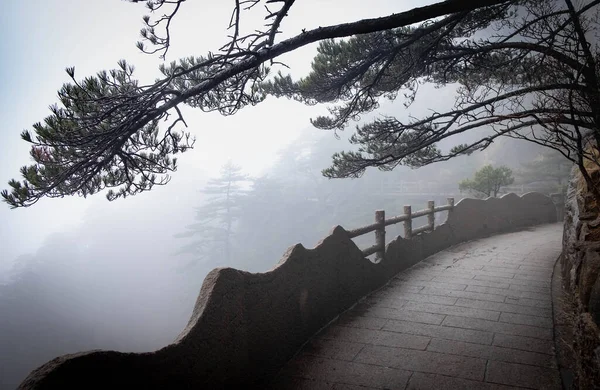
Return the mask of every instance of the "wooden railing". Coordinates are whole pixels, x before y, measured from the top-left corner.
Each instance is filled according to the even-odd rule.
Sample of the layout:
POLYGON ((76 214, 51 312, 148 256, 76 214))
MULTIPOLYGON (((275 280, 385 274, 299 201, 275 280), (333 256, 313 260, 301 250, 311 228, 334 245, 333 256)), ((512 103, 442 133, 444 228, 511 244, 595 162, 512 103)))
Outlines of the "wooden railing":
POLYGON ((434 201, 428 201, 427 208, 412 213, 411 206, 404 206, 404 214, 385 220, 385 210, 377 210, 375 213, 375 222, 374 224, 348 231, 351 239, 375 231, 375 245, 362 250, 365 257, 376 253, 376 261, 382 260, 385 252, 385 226, 396 224, 402 222, 404 223, 404 238, 409 239, 421 233, 433 231, 435 227, 435 213, 445 211, 451 212, 454 207, 454 198, 447 198, 447 205, 435 207, 434 201), (413 230, 412 219, 417 217, 428 216, 428 224, 413 230))

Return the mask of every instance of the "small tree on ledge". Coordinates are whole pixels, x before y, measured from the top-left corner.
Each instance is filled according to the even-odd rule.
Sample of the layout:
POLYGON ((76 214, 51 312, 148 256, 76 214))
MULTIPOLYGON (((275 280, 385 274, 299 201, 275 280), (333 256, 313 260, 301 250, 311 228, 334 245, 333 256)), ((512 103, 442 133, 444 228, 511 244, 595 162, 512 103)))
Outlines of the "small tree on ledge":
POLYGON ((515 181, 512 175, 512 170, 505 166, 501 166, 495 169, 492 165, 486 165, 475 173, 474 179, 465 179, 459 183, 459 190, 462 192, 468 192, 478 197, 497 197, 499 191, 502 186, 506 186, 511 184, 515 181))
POLYGON ((240 214, 242 198, 246 195, 240 183, 248 181, 248 176, 242 172, 240 167, 229 161, 221 168, 220 177, 214 178, 208 181, 207 185, 202 192, 209 196, 204 205, 196 208, 196 222, 186 227, 187 231, 174 236, 178 238, 192 237, 193 241, 183 247, 177 254, 190 253, 195 256, 195 261, 208 261, 213 256, 222 264, 231 264, 232 240, 234 233, 234 228, 240 214))

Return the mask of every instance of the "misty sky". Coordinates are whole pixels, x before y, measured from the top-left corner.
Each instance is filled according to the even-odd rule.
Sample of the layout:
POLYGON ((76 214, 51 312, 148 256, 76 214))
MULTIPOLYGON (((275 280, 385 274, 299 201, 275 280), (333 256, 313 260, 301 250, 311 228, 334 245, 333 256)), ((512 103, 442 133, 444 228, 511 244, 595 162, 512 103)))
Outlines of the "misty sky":
MULTIPOLYGON (((24 0, 4 3, 0 21, 3 38, 1 42, 0 83, 2 90, 0 107, 3 123, 0 132, 0 184, 19 177, 18 169, 29 162, 29 147, 18 134, 49 114, 48 106, 57 101, 57 91, 68 78, 64 70, 66 66, 74 66, 78 80, 99 70, 115 68, 118 60, 124 58, 136 66, 136 76, 147 83, 158 77, 159 58, 141 53, 135 46, 146 10, 142 3, 134 4, 117 0, 94 1, 90 0, 24 0)), ((180 168, 167 188, 136 196, 137 202, 152 202, 155 192, 170 191, 169 187, 185 188, 201 172, 213 175, 228 158, 241 165, 247 173, 256 174, 267 169, 280 148, 298 136, 303 129, 310 127, 309 118, 325 111, 323 107, 308 107, 285 100, 270 99, 259 106, 246 108, 233 117, 224 118, 217 114, 207 114, 188 109, 184 112, 191 131, 198 139, 195 149, 180 158, 180 168)), ((30 209, 11 210, 3 204, 0 208, 0 273, 8 267, 16 256, 34 251, 49 233, 76 228, 85 212, 98 207, 108 207, 102 194, 88 198, 44 199, 30 209)), ((231 1, 195 1, 186 2, 176 20, 172 31, 173 43, 166 61, 171 61, 183 56, 204 54, 209 50, 214 51, 225 42, 226 28, 231 10, 231 1)), ((398 12, 428 2, 382 0, 365 2, 360 0, 344 1, 305 0, 297 3, 283 25, 284 36, 296 35, 301 30, 398 12)), ((285 56, 284 61, 291 66, 294 75, 299 76, 308 72, 314 50, 313 46, 285 56)), ((253 22, 259 21, 264 11, 260 9, 248 18, 246 28, 254 28, 253 22)))

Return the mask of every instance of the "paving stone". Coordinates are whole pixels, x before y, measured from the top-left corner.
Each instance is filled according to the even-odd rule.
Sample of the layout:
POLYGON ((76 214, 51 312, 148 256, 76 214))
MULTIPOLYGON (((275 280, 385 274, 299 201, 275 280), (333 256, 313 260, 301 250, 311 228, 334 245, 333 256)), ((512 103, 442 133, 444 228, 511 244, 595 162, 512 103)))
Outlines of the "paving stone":
POLYGON ((505 302, 510 304, 526 306, 542 308, 550 309, 551 311, 552 306, 551 301, 547 299, 543 300, 536 299, 524 298, 506 297, 505 302))
POLYGON ((560 253, 563 247, 553 248, 537 247, 534 252, 532 252, 528 255, 528 259, 535 261, 539 261, 554 264, 557 259, 556 252, 560 253))
POLYGON ((552 269, 552 264, 541 262, 524 261, 520 260, 512 259, 499 259, 495 261, 494 260, 493 265, 503 264, 518 265, 520 269, 552 269))
POLYGON ((390 279, 390 283, 394 285, 401 285, 405 281, 409 280, 416 281, 430 281, 436 276, 437 276, 444 272, 440 269, 434 268, 429 269, 421 269, 415 272, 403 272, 390 279))
POLYGON ((511 262, 523 264, 538 264, 547 265, 546 261, 537 259, 527 259, 523 258, 527 255, 513 255, 503 252, 498 252, 495 257, 493 261, 496 262, 511 262))
POLYGON ((466 258, 460 260, 456 262, 453 262, 449 264, 445 264, 445 268, 449 269, 454 268, 459 268, 476 270, 480 270, 489 263, 490 258, 466 258))
POLYGON ((454 305, 457 300, 456 297, 449 296, 431 295, 427 295, 423 294, 423 290, 421 290, 420 293, 404 293, 400 295, 396 298, 382 299, 378 301, 376 299, 378 306, 394 305, 389 307, 399 308, 407 302, 411 301, 416 302, 420 302, 440 304, 447 305, 454 305))
POLYGON ((554 355, 553 342, 547 340, 522 336, 502 334, 498 333, 494 335, 493 345, 509 348, 521 350, 541 353, 550 355, 554 355))
MULTIPOLYGON (((529 255, 529 259, 533 261, 538 261, 553 264, 555 263, 562 250, 562 246, 557 248, 548 246, 547 248, 543 244, 532 250, 529 255)), ((550 239, 546 239, 546 242, 554 241, 550 239)), ((561 240, 557 240, 560 242, 561 240)))
POLYGON ((445 290, 433 288, 423 288, 418 294, 427 294, 444 296, 462 298, 467 298, 477 300, 496 302, 504 302, 506 296, 495 294, 490 294, 468 291, 445 290))
POLYGON ((519 264, 519 269, 523 271, 542 272, 547 272, 551 275, 553 268, 553 263, 551 266, 550 264, 546 266, 536 266, 529 264, 521 264, 520 266, 519 264))
POLYGON ((445 249, 445 252, 451 253, 456 254, 454 253, 468 252, 468 250, 474 246, 472 242, 463 242, 465 243, 460 243, 455 245, 450 248, 445 249))
POLYGON ((438 288, 452 290, 464 290, 467 286, 466 284, 454 283, 453 284, 451 280, 446 282, 438 281, 429 281, 431 282, 423 281, 405 281, 401 282, 406 286, 409 286, 425 288, 438 288))
POLYGON ((368 317, 362 317, 350 314, 351 313, 347 312, 341 315, 335 323, 335 325, 350 327, 358 328, 371 329, 376 329, 374 330, 382 329, 388 320, 384 318, 368 317))
POLYGON ((467 286, 466 291, 469 291, 482 293, 502 295, 506 297, 521 298, 528 298, 541 300, 550 302, 550 293, 540 293, 536 292, 526 291, 511 289, 500 289, 491 287, 473 286, 467 286))
POLYGON ((451 269, 472 271, 477 270, 481 270, 487 262, 473 261, 464 261, 464 260, 450 266, 446 266, 445 268, 446 270, 451 269))
POLYGON ((551 273, 546 274, 540 273, 524 270, 520 271, 522 272, 517 272, 514 279, 517 280, 523 280, 542 281, 546 281, 551 280, 551 273))
POLYGON ((361 349, 364 348, 365 344, 332 339, 321 338, 314 339, 307 343, 303 350, 306 354, 330 358, 340 360, 352 361, 361 349))
POLYGON ((540 273, 533 273, 529 271, 526 272, 528 273, 516 273, 514 277, 515 280, 534 281, 541 282, 545 282, 549 280, 551 276, 551 274, 547 275, 540 273))
POLYGON ((477 275, 476 271, 451 267, 437 267, 442 269, 432 276, 434 277, 444 277, 454 279, 472 279, 477 275))
POLYGON ((511 282, 509 289, 510 290, 517 291, 534 292, 538 294, 550 296, 550 288, 548 287, 543 287, 528 285, 512 284, 511 282))
POLYGON ((409 272, 414 269, 414 270, 429 269, 434 268, 434 264, 433 263, 438 259, 444 259, 448 257, 448 253, 444 251, 441 251, 434 254, 420 262, 414 265, 410 268, 406 270, 402 271, 403 272, 409 272))
POLYGON ((526 265, 520 264, 518 268, 511 271, 518 275, 527 275, 538 276, 548 279, 552 274, 553 268, 549 267, 535 267, 530 265, 526 265))
POLYGON ((477 276, 484 276, 499 277, 511 279, 515 276, 515 272, 509 272, 509 270, 505 269, 502 271, 498 270, 500 269, 493 270, 487 269, 482 270, 478 271, 474 274, 477 276))
POLYGON ((416 273, 408 274, 400 274, 393 278, 391 282, 393 284, 397 284, 398 282, 411 281, 431 281, 434 277, 438 275, 437 273, 427 274, 429 273, 421 272, 414 272, 416 273))
POLYGON ((497 264, 493 262, 483 267, 483 270, 495 271, 508 272, 514 272, 519 270, 520 265, 502 264, 497 264))
POLYGON ((438 260, 434 263, 432 265, 438 268, 443 269, 451 269, 455 267, 463 267, 476 268, 481 267, 487 263, 481 260, 473 259, 458 259, 446 258, 444 259, 438 260))
POLYGON ((393 286, 389 284, 383 287, 369 296, 375 298, 379 297, 383 298, 396 296, 401 293, 405 292, 418 293, 425 286, 408 285, 406 284, 393 286))
POLYGON ((441 266, 441 262, 442 263, 447 266, 447 263, 454 264, 456 260, 460 259, 460 256, 456 257, 456 255, 445 250, 435 254, 419 263, 418 262, 418 266, 441 266))
MULTIPOLYGON (((553 339, 552 329, 548 329, 524 325, 511 324, 486 320, 453 316, 447 316, 442 323, 443 326, 456 327, 466 329, 480 330, 489 332, 516 335, 524 336, 549 340, 553 339)), ((388 323, 386 327, 390 324, 388 323)))
POLYGON ((524 249, 517 251, 515 251, 510 249, 506 249, 501 251, 497 251, 498 253, 498 257, 508 257, 522 259, 529 253, 530 253, 530 250, 522 248, 524 249))
MULTIPOLYGON (((387 308, 401 309, 408 301, 403 299, 399 299, 391 296, 384 298, 374 298, 370 296, 366 298, 364 302, 372 306, 387 308)), ((398 296, 404 297, 404 294, 398 296)))
MULTIPOLYGON (((377 345, 386 345, 394 347, 399 347, 424 350, 430 341, 430 337, 424 337, 427 335, 421 335, 417 336, 390 331, 382 331, 366 329, 346 327, 336 326, 331 326, 319 335, 319 339, 332 340, 377 345)), ((414 324, 418 326, 422 326, 422 324, 414 324)))
POLYGON ((394 348, 383 346, 366 346, 357 356, 355 360, 357 362, 412 371, 423 372, 429 372, 459 377, 468 379, 483 380, 485 371, 486 360, 484 359, 455 355, 451 355, 425 351, 410 350, 401 348, 394 348))
POLYGON ((500 263, 521 265, 527 263, 519 256, 507 256, 506 254, 502 253, 503 254, 499 254, 489 263, 492 264, 500 263))
POLYGON ((290 376, 346 384, 398 390, 405 388, 409 378, 410 372, 387 367, 368 365, 355 362, 348 362, 301 354, 289 362, 282 370, 280 376, 290 376))
POLYGON ((496 383, 507 385, 519 386, 536 389, 551 390, 558 390, 562 389, 557 370, 547 368, 525 365, 494 361, 489 361, 486 373, 486 381, 496 383))
POLYGON ((493 333, 484 331, 457 328, 434 325, 420 324, 404 321, 389 320, 384 327, 384 330, 408 334, 426 336, 452 340, 465 341, 475 343, 491 345, 493 337, 493 333))
POLYGON ((381 388, 377 388, 368 386, 355 385, 340 383, 336 383, 335 385, 334 383, 332 390, 366 390, 375 389, 379 389, 381 388))
POLYGON ((415 372, 411 377, 408 385, 407 390, 429 390, 433 389, 438 390, 513 390, 516 388, 506 386, 458 378, 447 376, 432 374, 415 372))
POLYGON ((513 313, 534 316, 552 318, 552 312, 550 308, 529 306, 498 302, 488 302, 480 300, 462 298, 458 298, 455 304, 456 306, 460 306, 492 310, 508 313, 513 313))
MULTIPOLYGON (((414 302, 406 302, 403 308, 398 309, 386 307, 381 307, 373 306, 367 309, 361 310, 359 309, 351 311, 350 314, 358 315, 366 317, 373 317, 378 318, 402 320, 420 323, 440 325, 445 317, 443 314, 436 314, 431 312, 417 311, 412 308, 406 308, 406 306, 411 306, 411 304, 421 304, 414 302)), ((422 305, 434 305, 425 303, 422 305)))
POLYGON ((476 286, 493 287, 502 289, 506 289, 509 287, 509 283, 502 283, 482 280, 476 279, 470 279, 456 278, 441 276, 433 278, 433 282, 437 282, 452 283, 454 280, 454 283, 459 283, 464 284, 470 286, 476 286))
POLYGON ((500 313, 496 311, 485 310, 465 307, 456 306, 440 305, 431 303, 413 302, 407 302, 402 309, 407 310, 411 310, 430 313, 436 313, 446 315, 452 315, 465 317, 486 319, 496 321, 498 320, 500 313))
POLYGON ((534 326, 544 328, 553 328, 553 322, 552 318, 543 317, 526 315, 522 314, 508 313, 501 313, 499 321, 508 323, 534 326))
POLYGON ((474 278, 478 280, 483 280, 496 282, 501 283, 508 283, 512 285, 520 285, 537 287, 542 288, 549 288, 551 284, 547 281, 542 282, 538 281, 518 279, 514 278, 509 278, 493 276, 485 275, 479 275, 474 278))
POLYGON ((272 390, 334 390, 334 383, 318 380, 313 379, 301 378, 289 376, 278 376, 273 382, 269 384, 266 388, 272 390))
POLYGON ((439 339, 432 339, 427 348, 427 351, 431 351, 449 354, 454 354, 493 360, 532 365, 551 368, 555 367, 555 360, 554 356, 540 353, 501 347, 470 343, 439 339))

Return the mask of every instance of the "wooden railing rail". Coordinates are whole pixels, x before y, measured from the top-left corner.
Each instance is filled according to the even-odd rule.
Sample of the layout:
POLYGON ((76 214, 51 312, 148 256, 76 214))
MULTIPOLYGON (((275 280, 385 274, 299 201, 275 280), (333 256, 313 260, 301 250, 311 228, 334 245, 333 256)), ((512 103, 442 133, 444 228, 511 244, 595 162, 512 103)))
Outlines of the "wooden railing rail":
POLYGON ((382 260, 385 252, 385 226, 387 226, 403 222, 404 226, 404 238, 409 239, 421 233, 433 231, 435 227, 435 213, 445 211, 451 212, 454 207, 454 198, 447 198, 447 205, 435 207, 435 201, 428 201, 426 209, 412 212, 411 206, 404 206, 404 214, 385 220, 385 210, 377 210, 375 213, 375 222, 374 224, 347 231, 351 239, 374 231, 376 244, 361 251, 365 257, 376 253, 377 262, 382 260), (423 216, 428 216, 428 224, 415 229, 412 228, 412 219, 423 216))

